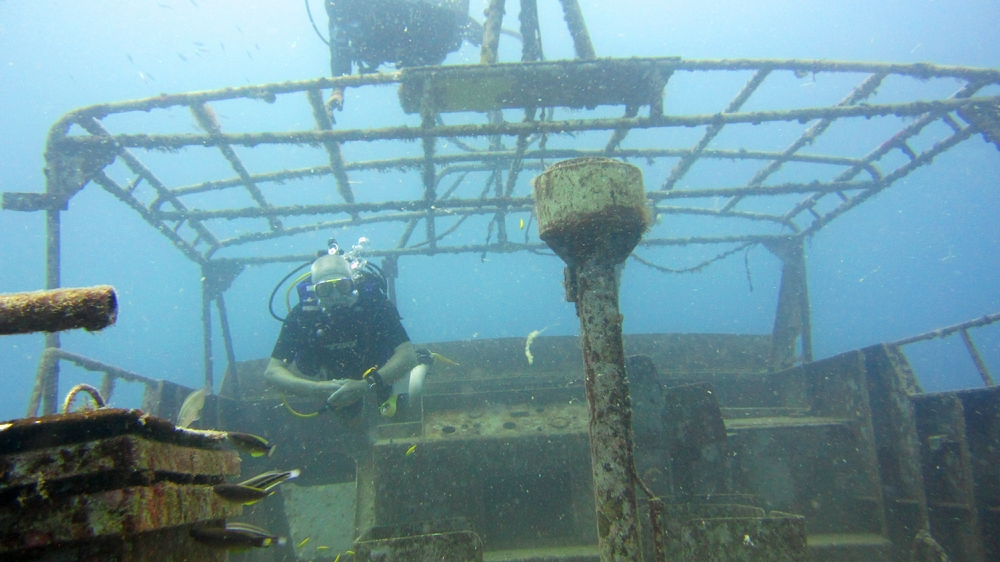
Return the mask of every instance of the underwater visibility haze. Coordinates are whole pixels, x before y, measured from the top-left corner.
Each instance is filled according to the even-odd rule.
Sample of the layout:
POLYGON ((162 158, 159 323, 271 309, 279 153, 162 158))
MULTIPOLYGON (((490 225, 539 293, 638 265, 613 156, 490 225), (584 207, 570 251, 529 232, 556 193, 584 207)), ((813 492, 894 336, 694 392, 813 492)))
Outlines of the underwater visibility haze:
MULTIPOLYGON (((313 31, 302 2, 167 0, 159 2, 24 2, 0 1, 0 101, 5 110, 0 141, 0 191, 43 191, 44 144, 49 127, 64 113, 83 106, 182 92, 328 76, 329 52, 313 31)), ((807 245, 816 358, 908 336, 998 311, 997 208, 995 193, 1000 166, 996 149, 977 135, 820 231, 807 245)), ((689 59, 759 58, 931 63, 987 68, 1000 66, 997 3, 971 0, 956 2, 841 1, 816 4, 762 0, 750 2, 580 2, 596 52, 599 57, 680 56, 689 59)), ((65 333, 63 347, 133 371, 195 387, 203 375, 199 330, 200 300, 197 267, 109 194, 90 186, 77 195, 63 218, 63 286, 115 285, 122 308, 116 326, 99 333, 65 333)), ((562 301, 560 261, 522 254, 417 257, 402 260, 398 306, 413 342, 523 336, 535 329, 555 325, 546 335, 574 334, 578 328, 571 305, 562 301)), ((759 248, 749 252, 752 293, 741 253, 694 274, 666 275, 630 262, 622 282, 621 299, 626 333, 677 332, 770 333, 780 268, 772 256, 759 248)), ((281 326, 266 313, 266 296, 287 270, 271 267, 245 272, 233 286, 230 305, 237 355, 240 360, 267 356, 281 326)), ((34 291, 44 286, 44 222, 42 213, 0 213, 0 291, 34 291)), ((7 391, 0 403, 0 417, 22 416, 43 342, 39 335, 0 337, 7 391)), ((919 377, 929 390, 972 386, 978 377, 955 338, 928 347, 919 377)), ((546 59, 572 59, 573 47, 557 2, 538 3, 546 59)), ((670 91, 668 105, 730 99, 734 92, 670 91)), ((341 243, 367 235, 376 247, 393 245, 396 234, 381 233, 377 224, 344 232, 341 243)), ((379 126, 378 115, 352 114, 350 97, 338 120, 350 127, 379 126)), ((675 257, 660 249, 649 258, 678 269, 701 262, 702 255, 675 257)), ((978 330, 980 352, 994 361, 999 353, 995 329, 978 330)), ((480 49, 466 42, 445 64, 478 63, 480 49)), ((520 60, 520 44, 510 36, 501 36, 500 62, 520 60)), ((323 247, 332 233, 318 233, 310 242, 298 240, 293 251, 306 254, 323 247)), ((504 28, 517 29, 517 7, 509 1, 504 28)), ((64 366, 63 389, 86 375, 64 366)), ((311 8, 320 31, 327 31, 321 2, 311 8)), ((477 20, 488 3, 473 1, 469 12, 477 20)), ((240 116, 222 114, 219 120, 237 122, 240 116)), ((186 170, 189 179, 200 177, 197 170, 186 170)), ((815 88, 803 79, 801 90, 815 88)))
MULTIPOLYGON (((160 96, 330 77, 327 16, 321 0, 104 0, 97 2, 0 0, 0 192, 43 193, 46 140, 53 123, 79 107, 160 96)), ((813 359, 819 360, 1000 312, 1000 147, 976 133, 824 226, 805 241, 813 359)), ((682 61, 736 59, 915 64, 1000 69, 1000 4, 992 0, 842 0, 809 3, 789 0, 620 1, 578 0, 597 58, 680 57, 682 61)), ((202 269, 130 207, 92 182, 74 196, 61 216, 61 287, 113 285, 118 293, 118 322, 100 332, 62 332, 61 348, 149 377, 193 388, 203 387, 202 269)), ((580 335, 574 303, 566 302, 562 260, 545 250, 402 255, 395 284, 396 307, 414 344, 517 338, 531 366, 545 337, 580 335)), ((783 264, 764 244, 640 245, 620 273, 620 304, 624 334, 707 334, 772 335, 783 264)), ((216 103, 212 114, 157 110, 109 116, 102 124, 113 134, 205 134, 214 123, 227 133, 315 130, 316 125, 299 92, 295 104, 286 96, 216 103)), ((251 266, 237 276, 225 295, 236 360, 268 359, 282 326, 268 311, 268 296, 300 260, 251 266)), ((782 151, 817 119, 727 129, 709 143, 708 150, 733 150, 734 158, 699 159, 673 188, 681 190, 745 184, 764 163, 748 163, 738 151, 782 151)), ((45 213, 4 210, 0 212, 0 294, 45 288, 45 213)), ((758 111, 834 106, 865 78, 862 73, 774 72, 743 110, 758 111)), ((372 221, 219 250, 218 257, 263 258, 279 255, 315 255, 332 238, 347 249, 364 237, 373 251, 396 247, 406 223, 372 221)), ((982 387, 982 380, 960 337, 911 343, 905 352, 925 393, 982 387)), ((0 336, 0 420, 24 416, 43 349, 42 334, 0 336)), ((332 129, 370 130, 401 125, 421 127, 419 110, 403 116, 395 83, 347 89, 332 129)), ((754 73, 747 69, 714 82, 700 81, 695 72, 676 72, 666 84, 664 116, 720 113, 754 73)), ((829 131, 799 153, 865 155, 917 116, 888 116, 829 131)), ((361 203, 417 199, 424 191, 417 164, 406 170, 352 171, 350 184, 361 203)), ((236 148, 248 174, 330 164, 318 142, 236 148)), ((172 188, 235 176, 219 157, 170 160, 200 146, 143 153, 172 188)), ((866 102, 872 104, 947 99, 964 84, 959 80, 909 80, 892 76, 866 102)), ((574 45, 558 0, 538 0, 538 20, 545 62, 574 59, 574 45)), ((737 231, 731 223, 662 212, 649 231, 659 237, 726 236, 737 231)), ((660 131, 635 129, 622 144, 690 149, 709 127, 701 125, 660 131)), ((351 162, 422 154, 419 136, 401 149, 388 140, 344 143, 344 158, 351 162)), ((1000 374, 1000 328, 995 323, 970 331, 986 368, 1000 374)), ((623 159, 643 170, 646 192, 661 189, 679 158, 661 160, 636 156, 623 159)), ((490 244, 499 235, 489 217, 479 216, 454 234, 455 246, 490 244)), ((539 243, 537 218, 526 211, 503 218, 510 240, 539 243)), ((231 189, 204 194, 200 209, 253 206, 252 194, 231 189)), ((99 375, 62 363, 58 396, 80 383, 99 385, 99 375)), ((549 148, 593 148, 597 132, 552 133, 549 148)), ((214 394, 221 391, 227 355, 215 315, 213 329, 214 394)), ((119 383, 109 405, 138 409, 143 385, 119 383)), ((512 31, 500 37, 498 62, 521 62, 521 40, 512 31)), ((480 47, 465 40, 442 65, 479 64, 480 47)), ((813 181, 810 170, 790 164, 763 185, 813 181)), ((266 188, 273 205, 296 205, 295 180, 266 188)), ((621 117, 621 107, 558 111, 557 118, 621 117)), ((236 502, 267 502, 268 490, 233 483, 236 502)), ((515 197, 531 196, 530 180, 543 170, 527 167, 510 187, 515 197)), ((234 529, 237 539, 258 546, 278 540, 253 527, 234 529)), ((519 2, 507 0, 503 28, 519 30, 519 2)), ((259 228, 263 218, 225 226, 229 237, 259 228)), ((469 15, 481 24, 488 0, 470 0, 469 15)), ((482 114, 456 113, 447 124, 483 123, 482 114)), ((304 470, 265 475, 278 480, 311 481, 304 470)), ((902 148, 882 162, 890 171, 908 161, 902 148)), ((422 444, 403 447, 402 459, 420 459, 422 444)), ((284 285, 273 300, 280 317, 286 315, 284 285)), ((438 152, 447 155, 457 140, 440 138, 438 152)), ((711 210, 724 209, 726 197, 701 202, 711 210)), ((920 152, 935 142, 924 137, 906 150, 920 152)), ((520 123, 524 112, 505 110, 505 120, 520 123)), ((320 201, 332 204, 342 201, 332 188, 320 201)), ((995 82, 975 95, 1000 96, 995 82)), ((516 135, 504 135, 507 150, 514 150, 516 135)), ((237 540, 208 532, 206 541, 237 540)), ((507 540, 502 528, 488 540, 507 540)), ((786 209, 802 197, 782 201, 786 209)))

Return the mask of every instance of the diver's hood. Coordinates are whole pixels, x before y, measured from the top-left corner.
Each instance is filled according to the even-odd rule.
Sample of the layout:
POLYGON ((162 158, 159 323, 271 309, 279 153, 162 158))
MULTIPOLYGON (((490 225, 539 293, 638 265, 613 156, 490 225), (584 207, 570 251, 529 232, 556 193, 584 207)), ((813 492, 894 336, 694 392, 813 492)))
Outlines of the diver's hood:
MULTIPOLYGON (((311 280, 313 284, 332 279, 340 279, 344 278, 353 279, 353 272, 347 259, 338 254, 330 254, 319 257, 311 266, 311 280)), ((340 309, 353 306, 357 301, 359 293, 355 290, 345 295, 335 291, 333 295, 318 299, 321 308, 329 313, 340 309)))
POLYGON ((315 284, 325 280, 344 278, 353 278, 352 270, 347 260, 342 256, 338 254, 327 254, 316 259, 311 267, 311 283, 315 284))

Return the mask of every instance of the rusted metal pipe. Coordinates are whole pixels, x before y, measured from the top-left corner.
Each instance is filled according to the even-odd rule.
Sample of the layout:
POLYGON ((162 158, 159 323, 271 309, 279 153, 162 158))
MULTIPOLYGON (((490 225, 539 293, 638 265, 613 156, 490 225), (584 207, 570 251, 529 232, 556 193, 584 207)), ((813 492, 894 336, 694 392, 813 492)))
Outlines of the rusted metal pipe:
POLYGON ((91 331, 98 331, 114 323, 117 315, 117 298, 113 287, 103 285, 83 288, 70 288, 0 295, 0 335, 23 334, 35 332, 56 332, 70 329, 81 328, 91 331))
POLYGON ((574 43, 574 48, 577 59, 595 59, 596 55, 580 8, 577 0, 561 0, 564 12, 564 17, 574 43))
POLYGON ((599 550, 602 561, 642 559, 639 529, 631 420, 631 402, 625 368, 622 334, 622 319, 618 305, 618 290, 615 267, 627 258, 650 224, 640 170, 634 166, 603 158, 586 158, 562 162, 549 168, 533 182, 540 237, 566 262, 566 298, 575 303, 580 321, 586 388, 590 411, 590 446, 597 515, 599 550))
POLYGON ((889 343, 889 345, 898 347, 919 341, 946 337, 958 331, 989 325, 1000 320, 1000 312, 972 320, 949 326, 906 338, 889 343))
POLYGON ((209 286, 208 276, 206 275, 202 284, 202 316, 203 338, 203 358, 205 374, 205 385, 210 391, 210 393, 214 393, 214 374, 213 355, 212 332, 211 303, 214 297, 209 286))
POLYGON ((483 25, 484 33, 481 49, 481 64, 496 64, 498 61, 498 47, 503 18, 505 11, 505 0, 491 0, 485 12, 486 19, 483 25))
POLYGON ((522 62, 534 62, 542 59, 542 49, 538 17, 537 0, 521 0, 519 16, 520 24, 520 31, 522 39, 522 62))

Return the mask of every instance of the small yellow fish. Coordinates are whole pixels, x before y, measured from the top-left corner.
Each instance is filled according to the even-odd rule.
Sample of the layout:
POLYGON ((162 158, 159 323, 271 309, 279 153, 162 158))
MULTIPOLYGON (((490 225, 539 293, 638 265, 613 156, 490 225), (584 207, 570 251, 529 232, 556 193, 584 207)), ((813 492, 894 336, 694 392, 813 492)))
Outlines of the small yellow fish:
POLYGON ((297 548, 301 548, 300 549, 309 542, 310 538, 311 537, 307 537, 299 543, 297 548))
POLYGON ((330 550, 330 547, 328 546, 319 545, 321 546, 317 546, 316 549, 317 551, 324 550, 330 550))
POLYGON ((335 559, 334 562, 339 562, 341 557, 341 553, 338 553, 338 554, 335 559))
POLYGON ((344 553, 352 556, 355 556, 355 552, 350 550, 346 550, 348 551, 344 551, 346 552, 344 553))
POLYGON ((417 448, 417 445, 413 445, 406 451, 405 456, 408 456, 414 453, 417 448))
POLYGON ((520 219, 519 224, 519 229, 522 230, 524 229, 525 225, 525 221, 522 219, 520 219))

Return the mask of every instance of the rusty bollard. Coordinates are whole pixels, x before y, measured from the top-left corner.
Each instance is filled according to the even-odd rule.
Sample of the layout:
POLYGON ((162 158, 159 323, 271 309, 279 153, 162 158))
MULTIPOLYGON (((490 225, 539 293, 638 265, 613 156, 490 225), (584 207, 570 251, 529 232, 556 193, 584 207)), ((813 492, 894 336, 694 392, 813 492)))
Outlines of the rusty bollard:
POLYGON ((619 312, 615 267, 626 259, 650 224, 650 214, 646 206, 641 171, 634 166, 605 158, 582 158, 561 162, 550 167, 533 181, 534 193, 540 237, 566 262, 565 279, 567 301, 574 302, 580 322, 587 397, 590 409, 589 433, 598 526, 599 551, 602 561, 642 560, 636 500, 630 398, 624 362, 622 335, 622 317, 619 312))

